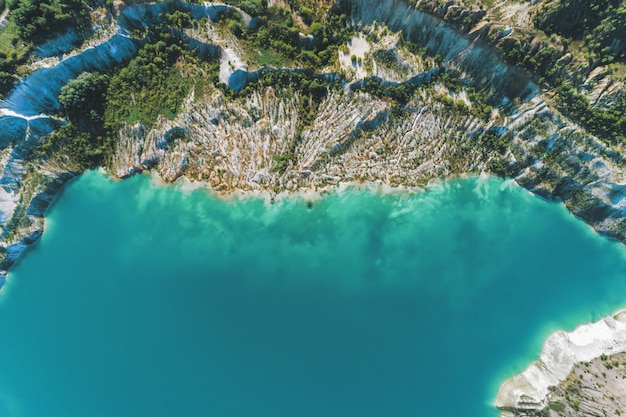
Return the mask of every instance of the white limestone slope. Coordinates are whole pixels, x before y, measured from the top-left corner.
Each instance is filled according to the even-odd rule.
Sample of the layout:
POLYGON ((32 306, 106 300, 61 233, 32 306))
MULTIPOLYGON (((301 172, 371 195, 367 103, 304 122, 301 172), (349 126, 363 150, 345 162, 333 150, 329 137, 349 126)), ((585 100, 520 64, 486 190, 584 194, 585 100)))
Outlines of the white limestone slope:
POLYGON ((490 48, 475 42, 461 35, 439 18, 417 10, 410 3, 403 0, 345 0, 350 6, 350 15, 352 19, 363 24, 384 23, 393 31, 402 31, 406 39, 428 49, 429 53, 433 55, 440 55, 446 64, 477 80, 486 91, 498 91, 503 105, 511 98, 520 98, 524 101, 532 99, 540 94, 539 88, 518 69, 505 64, 497 52, 490 48))
MULTIPOLYGON (((107 27, 104 33, 96 33, 88 47, 78 50, 72 50, 72 35, 68 33, 46 43, 34 56, 41 56, 42 60, 32 64, 33 72, 21 80, 0 103, 0 216, 0 288, 7 270, 27 247, 41 235, 43 224, 42 217, 51 200, 64 183, 74 176, 75 167, 62 164, 51 169, 38 168, 37 172, 29 170, 28 164, 31 152, 41 138, 66 122, 55 115, 60 108, 58 97, 63 86, 83 72, 88 71, 103 71, 132 58, 147 39, 141 39, 130 36, 133 28, 145 27, 159 19, 174 7, 179 7, 187 11, 195 19, 207 18, 216 22, 224 12, 230 10, 240 13, 244 22, 250 23, 250 17, 240 10, 225 4, 199 4, 164 2, 147 4, 135 4, 124 9, 112 27, 107 27), (48 54, 64 52, 64 57, 51 59, 48 54)), ((194 48, 212 55, 220 53, 218 47, 189 38, 183 37, 194 48)), ((245 81, 246 71, 236 75, 239 83, 245 81)), ((0 15, 1 26, 5 15, 0 15)), ((229 80, 233 71, 226 74, 229 80)))
POLYGON ((569 333, 562 331, 552 334, 547 340, 544 346, 539 360, 533 363, 520 374, 515 376, 504 382, 499 391, 495 405, 501 410, 502 416, 511 416, 513 412, 536 411, 543 410, 548 404, 549 387, 554 386, 565 380, 577 363, 587 362, 604 355, 610 355, 626 351, 626 310, 622 310, 612 316, 603 318, 598 322, 582 325, 569 333))

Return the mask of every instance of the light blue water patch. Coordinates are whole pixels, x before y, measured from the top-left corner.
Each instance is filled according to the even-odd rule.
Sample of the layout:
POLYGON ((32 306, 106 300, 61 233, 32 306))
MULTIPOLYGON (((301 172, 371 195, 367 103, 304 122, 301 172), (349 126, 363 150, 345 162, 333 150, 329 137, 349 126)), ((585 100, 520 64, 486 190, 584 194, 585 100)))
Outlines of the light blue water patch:
POLYGON ((49 214, 46 233, 11 274, 0 296, 0 415, 10 417, 146 416, 277 417, 414 416, 481 417, 498 415, 491 405, 501 380, 517 372, 538 355, 543 339, 556 328, 570 328, 626 305, 626 256, 623 246, 598 236, 561 206, 547 203, 516 187, 505 187, 501 180, 453 180, 422 193, 382 195, 364 190, 327 195, 308 208, 304 200, 288 199, 271 204, 259 199, 223 202, 200 190, 189 192, 153 186, 144 175, 117 184, 92 171, 70 185, 49 214))

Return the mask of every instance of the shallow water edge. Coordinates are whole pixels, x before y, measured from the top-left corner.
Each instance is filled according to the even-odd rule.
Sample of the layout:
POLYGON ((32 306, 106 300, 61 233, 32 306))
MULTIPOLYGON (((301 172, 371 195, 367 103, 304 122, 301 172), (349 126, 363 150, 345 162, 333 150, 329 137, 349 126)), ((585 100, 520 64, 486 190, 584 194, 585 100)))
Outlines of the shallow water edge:
MULTIPOLYGON (((352 201, 350 198, 354 199, 353 195, 355 190, 364 191, 372 196, 364 200, 373 203, 379 200, 385 200, 388 196, 396 201, 407 201, 413 198, 419 199, 419 204, 415 201, 411 203, 414 208, 421 207, 425 207, 429 204, 437 204, 437 199, 434 200, 426 198, 429 194, 433 197, 446 191, 458 187, 467 196, 472 196, 470 204, 466 209, 472 209, 475 205, 481 201, 487 201, 494 198, 494 191, 508 189, 515 191, 515 194, 523 193, 528 196, 526 190, 515 188, 512 182, 502 182, 494 181, 487 176, 481 177, 468 177, 463 178, 471 182, 471 187, 467 182, 465 186, 452 180, 446 180, 437 182, 424 189, 400 190, 382 186, 376 184, 370 185, 348 185, 341 187, 332 187, 335 191, 318 190, 314 193, 294 194, 287 194, 274 199, 274 204, 272 204, 272 199, 270 195, 266 195, 259 199, 259 195, 253 196, 244 194, 227 198, 227 204, 218 210, 228 216, 228 211, 241 210, 241 205, 247 205, 258 206, 260 201, 262 201, 261 207, 254 209, 261 217, 268 216, 265 221, 269 222, 273 227, 277 227, 281 222, 275 219, 274 216, 278 216, 277 211, 280 207, 299 207, 304 208, 307 202, 314 198, 313 204, 309 211, 316 213, 318 206, 323 208, 323 210, 327 210, 332 206, 340 207, 336 204, 345 201, 352 201), (272 208, 269 213, 266 213, 269 206, 272 208), (330 199, 335 203, 331 204, 330 199), (321 197, 322 195, 327 198, 321 197)), ((178 204, 176 195, 180 195, 184 197, 185 201, 193 202, 192 206, 198 206, 199 210, 203 205, 202 201, 207 201, 207 196, 205 192, 199 192, 193 183, 185 183, 185 182, 174 184, 176 191, 173 195, 171 203, 169 204, 170 196, 165 201, 161 202, 165 195, 170 195, 169 191, 172 187, 164 187, 165 184, 160 183, 155 183, 154 179, 146 180, 145 176, 128 180, 130 183, 126 182, 119 184, 123 189, 134 190, 129 194, 127 194, 128 201, 124 201, 124 198, 114 200, 119 200, 115 204, 106 202, 112 208, 120 206, 128 207, 126 210, 134 206, 133 201, 143 201, 143 197, 134 196, 134 194, 147 192, 146 196, 153 195, 147 201, 153 201, 157 207, 173 208, 178 204), (154 189, 152 192, 148 189, 154 189)), ((97 173, 88 173, 86 177, 93 184, 98 185, 103 181, 111 185, 103 188, 106 189, 105 195, 113 197, 118 184, 113 184, 115 181, 109 178, 104 177, 97 173)), ((406 211, 407 207, 403 207, 401 203, 394 212, 393 216, 403 219, 411 218, 411 211, 406 211), (407 215, 410 217, 401 217, 407 215)), ((525 367, 524 363, 519 363, 505 372, 507 378, 525 367)), ((471 303, 467 305, 455 303, 453 297, 448 305, 452 310, 459 309, 470 308, 471 303)), ((517 216, 515 212, 507 212, 502 214, 508 220, 500 222, 500 227, 507 225, 509 220, 515 219, 517 216)), ((590 320, 587 318, 580 319, 570 318, 565 326, 573 326, 582 321, 590 320)), ((437 209, 433 208, 421 214, 422 219, 441 211, 437 209)), ((608 308, 604 307, 600 309, 605 314, 620 303, 615 304, 613 300, 608 308)), ((58 229, 58 224, 48 224, 52 229, 55 234, 63 232, 58 229)), ((561 321, 555 326, 548 326, 550 332, 554 331, 556 328, 563 327, 563 321, 561 321)), ((444 295, 443 288, 431 290, 438 296, 444 295)), ((296 231, 301 227, 299 221, 296 221, 290 230, 296 231)), ((510 209, 520 210, 520 207, 512 203, 506 206, 510 209)), ((446 232, 443 236, 451 237, 455 236, 455 228, 450 232, 446 232)), ((452 217, 456 223, 465 221, 465 217, 458 218, 452 217)), ((338 227, 341 223, 341 217, 333 217, 337 222, 338 227)), ((189 211, 191 218, 196 215, 194 211, 189 211)), ((531 202, 537 201, 534 197, 528 200, 532 204, 536 204, 531 202)), ((76 200, 76 195, 73 198, 71 192, 67 197, 76 200)), ((486 402, 492 403, 492 397, 484 400, 486 402)), ((61 196, 62 198, 57 199, 56 203, 66 200, 61 196)), ((538 352, 542 342, 538 342, 538 347, 535 352, 538 352)), ((141 209, 147 214, 151 211, 144 208, 141 209)), ((470 230, 458 229, 464 233, 468 233, 470 230)), ((565 208, 560 207, 559 212, 565 212, 565 208)), ((489 230, 488 225, 483 225, 484 230, 489 230)), ((67 209, 67 203, 64 203, 63 210, 67 209)), ((429 235, 431 239, 436 237, 436 234, 429 235)), ((335 212, 334 216, 340 216, 340 212, 335 212)), ((456 318, 458 313, 453 313, 452 317, 456 318)), ((181 238, 185 239, 185 234, 181 233, 181 238)), ((379 293, 377 291, 372 292, 372 296, 379 293)), ((467 214, 467 219, 471 218, 471 214, 467 214)), ((522 361, 528 364, 528 358, 522 361)), ((495 392, 491 391, 491 396, 495 395, 495 392)), ((442 223, 439 227, 443 226, 447 223, 442 223)), ((305 234, 302 238, 308 239, 305 234)), ((109 210, 112 214, 115 210, 109 210)), ((523 217, 523 211, 519 214, 523 217)), ((577 222, 579 228, 581 222, 577 222)), ((304 216, 302 213, 297 216, 304 216)), ((454 200, 449 200, 450 204, 454 200)), ((169 221, 174 221, 174 217, 169 221)), ((436 230, 432 228, 432 233, 436 230)), ((442 242, 446 243, 446 238, 442 242)), ((532 357, 537 357, 535 353, 532 357)), ((405 246, 399 245, 398 248, 405 246)), ((153 203, 144 203, 148 205, 153 203)), ((530 239, 528 243, 533 242, 530 239)), ((443 206, 446 207, 454 207, 452 206, 443 206)), ((374 220, 375 216, 370 219, 374 220)), ((346 229, 346 233, 350 228, 346 229)), ((480 236, 479 232, 476 236, 480 236)), ((446 312, 445 308, 442 312, 446 312)), ((551 204, 550 207, 555 207, 551 204)), ((432 226, 437 228, 437 225, 432 226)), ((186 225, 186 223, 181 224, 186 225)))

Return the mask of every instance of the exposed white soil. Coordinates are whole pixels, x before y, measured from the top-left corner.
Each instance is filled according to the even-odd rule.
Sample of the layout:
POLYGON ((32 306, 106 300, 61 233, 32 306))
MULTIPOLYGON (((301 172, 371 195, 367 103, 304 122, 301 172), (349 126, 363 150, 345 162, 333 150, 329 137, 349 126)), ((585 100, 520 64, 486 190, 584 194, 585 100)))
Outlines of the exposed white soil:
POLYGON ((517 415, 522 411, 539 411, 545 409, 549 404, 550 387, 557 386, 569 376, 576 364, 590 361, 603 356, 626 352, 626 310, 622 310, 612 316, 604 318, 598 322, 582 325, 569 333, 562 331, 552 334, 547 340, 544 346, 539 360, 533 363, 520 374, 506 381, 500 388, 495 405, 502 410, 502 416, 512 416, 517 415))
POLYGON ((370 44, 363 34, 361 33, 352 38, 347 44, 348 52, 344 53, 339 49, 339 61, 342 68, 344 70, 349 74, 353 74, 354 79, 359 80, 365 78, 368 74, 363 64, 364 64, 367 54, 370 52, 371 48, 370 44))

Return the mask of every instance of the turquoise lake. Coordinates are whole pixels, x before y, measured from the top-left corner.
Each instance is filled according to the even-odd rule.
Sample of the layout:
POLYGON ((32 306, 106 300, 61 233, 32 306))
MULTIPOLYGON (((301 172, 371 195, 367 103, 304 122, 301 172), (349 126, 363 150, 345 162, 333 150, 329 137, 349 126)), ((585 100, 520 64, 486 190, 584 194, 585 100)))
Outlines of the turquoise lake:
POLYGON ((546 335, 559 328, 569 329, 626 306, 626 251, 622 245, 599 236, 560 205, 544 201, 500 179, 454 179, 418 193, 355 190, 331 193, 307 206, 305 199, 281 199, 272 204, 258 197, 223 202, 204 191, 154 185, 147 175, 116 183, 92 171, 69 185, 48 213, 46 233, 11 272, 0 296, 0 417, 129 417, 133 416, 274 417, 401 417, 405 416, 496 417, 492 404, 502 380, 520 371, 538 355, 546 335))

